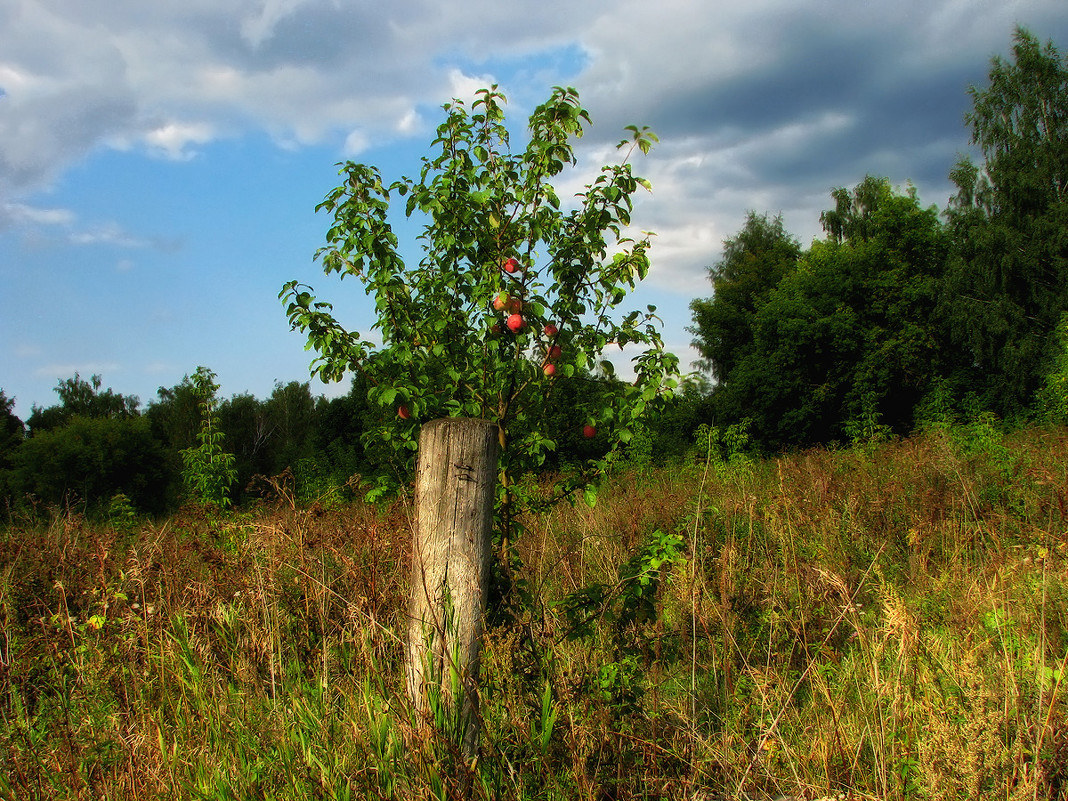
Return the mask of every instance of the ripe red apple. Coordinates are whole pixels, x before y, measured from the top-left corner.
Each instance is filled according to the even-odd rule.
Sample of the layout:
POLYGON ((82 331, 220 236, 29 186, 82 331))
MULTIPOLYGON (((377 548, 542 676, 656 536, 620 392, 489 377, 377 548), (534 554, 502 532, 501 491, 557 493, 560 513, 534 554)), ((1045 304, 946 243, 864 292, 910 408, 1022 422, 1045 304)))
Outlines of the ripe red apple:
POLYGON ((523 303, 521 299, 517 298, 511 298, 508 302, 508 310, 513 313, 517 313, 523 310, 523 303))
POLYGON ((509 303, 509 297, 506 292, 502 292, 494 298, 492 304, 494 309, 498 311, 504 310, 509 303))
POLYGON ((555 376, 556 369, 556 365, 548 363, 543 366, 543 372, 545 376, 550 377, 555 376))
POLYGON ((562 351, 561 347, 557 345, 550 346, 548 353, 548 359, 552 361, 558 359, 562 355, 562 351))
POLYGON ((506 324, 510 331, 515 333, 522 329, 524 325, 524 321, 522 315, 518 313, 513 313, 507 319, 506 324))
POLYGON ((583 429, 583 433, 584 437, 588 438, 592 438, 596 436, 597 430, 593 425, 586 424, 583 429))
POLYGON ((504 271, 508 273, 514 273, 520 268, 520 264, 518 260, 513 257, 506 260, 503 266, 504 271))
POLYGON ((398 416, 403 420, 407 420, 410 416, 410 412, 409 408, 405 405, 398 406, 397 412, 398 416))
POLYGON ((558 327, 551 323, 544 326, 544 332, 546 336, 551 337, 556 336, 559 331, 558 327))

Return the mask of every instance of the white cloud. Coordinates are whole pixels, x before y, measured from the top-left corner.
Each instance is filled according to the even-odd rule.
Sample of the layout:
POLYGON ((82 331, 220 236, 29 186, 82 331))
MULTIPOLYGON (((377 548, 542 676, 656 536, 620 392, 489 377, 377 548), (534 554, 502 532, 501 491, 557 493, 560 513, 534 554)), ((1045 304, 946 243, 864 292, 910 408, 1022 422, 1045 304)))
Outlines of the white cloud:
POLYGON ((345 157, 350 158, 357 156, 369 147, 370 141, 366 133, 363 130, 355 129, 347 136, 342 150, 345 157))
POLYGON ((125 248, 140 248, 149 246, 149 242, 131 235, 115 223, 108 223, 95 227, 73 232, 69 235, 69 240, 76 245, 113 245, 125 248))
POLYGON ((153 151, 162 155, 169 159, 181 161, 188 160, 195 156, 195 150, 190 149, 190 145, 201 145, 213 140, 215 132, 211 125, 200 123, 185 123, 171 122, 149 131, 145 134, 144 139, 153 151))
POLYGON ((419 113, 414 109, 409 109, 396 123, 395 129, 398 134, 405 135, 411 135, 419 131, 425 126, 425 122, 419 113))
POLYGON ((59 208, 42 208, 20 203, 5 203, 0 206, 0 230, 11 225, 31 224, 36 225, 68 225, 73 222, 75 216, 71 210, 59 208))
POLYGON ((0 204, 0 233, 6 229, 15 229, 37 241, 62 241, 79 246, 107 245, 125 248, 138 248, 153 247, 163 250, 172 250, 178 245, 174 242, 161 239, 147 239, 133 235, 117 223, 107 222, 96 224, 85 224, 70 209, 40 207, 21 203, 9 202, 0 204))
POLYGON ((455 68, 448 71, 449 98, 457 98, 468 104, 476 98, 478 90, 492 86, 496 82, 492 74, 476 75, 468 75, 460 69, 455 68))

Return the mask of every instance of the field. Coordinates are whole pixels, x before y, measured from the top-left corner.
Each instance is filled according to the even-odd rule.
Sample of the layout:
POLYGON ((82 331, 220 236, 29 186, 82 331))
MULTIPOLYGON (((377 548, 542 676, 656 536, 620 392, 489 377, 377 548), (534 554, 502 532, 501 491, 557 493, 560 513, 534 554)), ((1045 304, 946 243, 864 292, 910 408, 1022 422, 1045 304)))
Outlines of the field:
POLYGON ((482 750, 473 771, 458 765, 453 717, 437 708, 430 726, 413 718, 404 699, 401 659, 411 537, 405 498, 386 508, 323 499, 299 505, 283 483, 260 506, 217 515, 190 507, 165 520, 146 521, 116 502, 109 520, 87 520, 70 508, 8 515, 0 534, 0 799, 348 799, 379 798, 626 799, 1066 799, 1068 789, 1068 430, 1033 429, 1004 436, 988 425, 976 424, 848 450, 813 450, 769 460, 694 458, 666 469, 632 465, 611 478, 594 506, 562 504, 528 518, 517 546, 522 562, 511 605, 492 613, 484 645, 481 688, 482 750))

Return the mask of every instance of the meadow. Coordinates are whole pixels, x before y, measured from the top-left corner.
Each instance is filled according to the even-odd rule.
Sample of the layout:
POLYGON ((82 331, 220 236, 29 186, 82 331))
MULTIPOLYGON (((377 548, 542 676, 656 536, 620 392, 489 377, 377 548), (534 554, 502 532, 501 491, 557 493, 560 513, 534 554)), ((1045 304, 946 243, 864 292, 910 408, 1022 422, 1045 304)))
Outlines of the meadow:
POLYGON ((7 799, 574 799, 955 799, 1067 799, 1068 791, 1068 429, 1036 428, 1005 434, 983 420, 971 425, 935 428, 906 440, 806 451, 764 460, 702 452, 667 468, 632 463, 609 478, 595 505, 561 503, 525 518, 511 603, 495 602, 486 625, 481 678, 482 753, 472 769, 458 761, 456 719, 446 706, 432 706, 429 721, 415 719, 405 699, 401 659, 411 542, 409 498, 374 507, 328 494, 300 503, 282 478, 259 504, 219 514, 191 506, 159 521, 141 518, 118 498, 104 519, 87 519, 75 507, 10 511, 0 527, 0 798, 7 799))

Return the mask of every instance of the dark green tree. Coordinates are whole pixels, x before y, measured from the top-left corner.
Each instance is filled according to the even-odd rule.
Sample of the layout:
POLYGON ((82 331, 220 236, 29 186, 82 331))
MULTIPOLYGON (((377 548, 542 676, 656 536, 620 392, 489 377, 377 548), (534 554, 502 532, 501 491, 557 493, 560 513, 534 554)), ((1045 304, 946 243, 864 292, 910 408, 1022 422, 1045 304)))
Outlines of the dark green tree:
POLYGON ((750 211, 742 228, 736 235, 725 240, 722 259, 708 271, 714 294, 711 298, 694 300, 690 303, 694 324, 689 330, 695 337, 693 344, 703 356, 700 365, 721 382, 753 347, 753 323, 756 312, 783 278, 794 269, 801 252, 800 244, 784 230, 781 216, 773 219, 750 211))
POLYGON ((905 434, 913 424, 913 410, 939 370, 942 348, 938 325, 933 317, 949 244, 936 208, 922 208, 913 190, 895 194, 887 180, 869 177, 852 190, 834 190, 835 210, 822 216, 828 237, 803 254, 796 269, 785 275, 753 316, 753 345, 713 393, 712 409, 724 424, 751 417, 754 440, 771 449, 848 438, 846 424, 861 417, 905 434))
POLYGON ((366 451, 363 435, 365 431, 379 424, 379 415, 368 403, 368 385, 366 377, 359 373, 353 376, 348 394, 335 398, 319 397, 316 402, 315 413, 315 427, 312 438, 315 451, 315 457, 323 472, 339 487, 356 474, 368 474, 381 472, 384 466, 375 463, 374 454, 366 451))
POLYGON ((200 408, 195 386, 187 374, 181 382, 170 388, 158 387, 156 400, 150 401, 145 414, 151 422, 153 430, 158 438, 176 453, 194 445, 200 425, 200 408))
POLYGON ((958 391, 978 390, 987 406, 1005 417, 1019 416, 1030 403, 1057 355, 1056 327, 1061 313, 1068 309, 1068 64, 1051 41, 1044 46, 1026 29, 1016 28, 1011 62, 995 56, 986 88, 971 87, 973 107, 966 117, 972 140, 983 151, 981 165, 963 158, 950 174, 958 189, 948 211, 955 247, 941 310, 950 322, 954 343, 963 355, 952 375, 958 391))
POLYGON ((164 512, 168 498, 168 485, 174 477, 168 472, 163 445, 153 436, 148 419, 140 416, 122 417, 96 417, 75 416, 64 426, 38 432, 21 444, 13 454, 12 488, 18 496, 31 495, 45 504, 81 505, 91 510, 102 508, 115 493, 124 493, 139 510, 152 513, 164 512))
POLYGON ((6 498, 10 501, 13 493, 13 481, 14 477, 11 471, 15 451, 21 445, 25 438, 26 432, 24 422, 14 414, 14 398, 8 399, 4 391, 0 388, 0 503, 6 498))
POLYGON ((276 466, 272 444, 274 431, 266 409, 266 403, 249 393, 240 393, 221 401, 218 406, 218 422, 229 448, 233 451, 235 475, 236 495, 238 499, 255 476, 274 476, 281 472, 276 466))
POLYGON ((276 474, 287 468, 295 469, 302 460, 312 459, 315 455, 313 436, 315 428, 315 400, 310 391, 310 383, 292 381, 286 384, 276 383, 271 396, 263 406, 271 433, 272 469, 276 474))
POLYGON ((124 396, 109 389, 102 389, 102 379, 100 375, 93 375, 90 381, 84 381, 77 372, 73 377, 59 382, 55 388, 60 400, 60 405, 46 408, 33 406, 27 424, 32 433, 59 428, 78 416, 93 419, 120 419, 138 415, 139 401, 136 396, 124 396))
POLYGON ((14 413, 15 398, 8 399, 4 391, 0 388, 0 469, 10 466, 10 458, 15 449, 25 439, 26 431, 24 423, 14 413))

